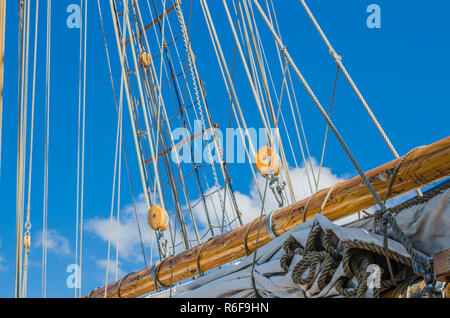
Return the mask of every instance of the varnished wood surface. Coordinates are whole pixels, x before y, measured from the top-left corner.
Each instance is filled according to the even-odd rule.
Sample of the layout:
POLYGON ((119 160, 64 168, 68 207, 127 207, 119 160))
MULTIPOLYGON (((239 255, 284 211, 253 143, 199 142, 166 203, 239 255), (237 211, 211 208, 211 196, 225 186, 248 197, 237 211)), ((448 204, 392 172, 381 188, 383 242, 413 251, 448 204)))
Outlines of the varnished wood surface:
MULTIPOLYGON (((389 197, 393 198, 450 176, 450 136, 435 143, 417 150, 409 154, 401 166, 396 177, 389 197)), ((250 225, 246 225, 224 235, 216 237, 204 244, 199 260, 202 271, 207 271, 245 256, 244 240, 247 226, 251 226, 248 235, 248 247, 251 252, 255 249, 259 221, 250 225)), ((330 195, 323 214, 330 220, 336 220, 370 207, 376 204, 368 189, 359 176, 336 185, 330 195)), ((197 265, 197 258, 200 245, 191 249, 166 259, 159 268, 158 280, 165 285, 173 284, 190 278, 198 274, 197 265)), ((155 285, 151 277, 151 268, 147 268, 135 273, 131 274, 124 279, 121 285, 120 293, 122 297, 139 297, 155 291, 155 285)), ((272 217, 273 227, 276 234, 280 235, 294 228, 302 223, 302 212, 309 198, 307 198, 275 212, 272 217)), ((384 199, 391 176, 399 161, 398 158, 366 173, 373 186, 382 199, 384 199)), ((311 201, 306 214, 306 220, 313 218, 320 208, 329 190, 324 189, 315 195, 311 201)), ((271 241, 264 227, 265 216, 262 221, 259 243, 260 247, 271 241)), ((109 285, 107 289, 107 297, 118 297, 118 291, 119 281, 109 285)), ((100 287, 84 297, 104 297, 105 288, 100 287)))

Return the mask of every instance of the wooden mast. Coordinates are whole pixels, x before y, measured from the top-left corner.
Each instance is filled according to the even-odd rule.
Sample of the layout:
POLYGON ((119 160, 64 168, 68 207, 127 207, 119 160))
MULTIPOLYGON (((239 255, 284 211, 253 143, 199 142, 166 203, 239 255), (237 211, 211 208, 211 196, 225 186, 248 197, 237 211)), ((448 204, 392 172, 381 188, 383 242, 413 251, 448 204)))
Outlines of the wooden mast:
POLYGON ((4 54, 5 32, 6 10, 6 0, 0 0, 0 169, 1 167, 1 157, 2 135, 2 124, 3 104, 3 93, 4 61, 4 54))
MULTIPOLYGON (((223 235, 212 239, 204 244, 168 258, 161 263, 157 272, 157 279, 164 285, 175 284, 199 274, 197 266, 197 257, 202 271, 207 271, 246 256, 244 241, 247 227, 250 226, 247 239, 249 252, 253 251, 255 247, 259 222, 255 222, 223 235)), ((390 198, 396 197, 406 193, 450 176, 450 136, 433 144, 418 149, 410 153, 405 159, 399 170, 392 188, 390 198)), ((368 208, 376 204, 367 187, 359 176, 334 186, 323 214, 332 221, 368 208)), ((139 297, 150 293, 156 290, 155 283, 152 278, 152 267, 130 274, 120 281, 107 285, 107 298, 117 297, 120 285, 120 297, 139 297)), ((302 213, 309 197, 290 206, 280 209, 272 214, 272 229, 278 236, 294 228, 302 223, 302 213)), ((382 199, 385 195, 391 176, 400 159, 397 159, 365 173, 382 199)), ((312 198, 306 214, 306 220, 313 218, 318 211, 330 189, 323 189, 312 198)), ((263 246, 271 241, 264 225, 266 216, 262 220, 259 246, 263 246)), ((105 287, 100 287, 84 297, 100 298, 104 297, 105 287)))

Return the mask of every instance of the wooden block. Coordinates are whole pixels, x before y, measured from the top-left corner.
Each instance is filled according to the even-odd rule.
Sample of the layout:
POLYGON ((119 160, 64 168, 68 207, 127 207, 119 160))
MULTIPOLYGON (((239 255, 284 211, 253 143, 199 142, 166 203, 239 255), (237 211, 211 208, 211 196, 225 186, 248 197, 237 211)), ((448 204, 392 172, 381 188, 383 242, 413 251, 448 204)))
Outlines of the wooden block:
POLYGON ((434 271, 435 279, 439 281, 446 282, 450 282, 450 248, 448 248, 441 251, 434 255, 434 271))

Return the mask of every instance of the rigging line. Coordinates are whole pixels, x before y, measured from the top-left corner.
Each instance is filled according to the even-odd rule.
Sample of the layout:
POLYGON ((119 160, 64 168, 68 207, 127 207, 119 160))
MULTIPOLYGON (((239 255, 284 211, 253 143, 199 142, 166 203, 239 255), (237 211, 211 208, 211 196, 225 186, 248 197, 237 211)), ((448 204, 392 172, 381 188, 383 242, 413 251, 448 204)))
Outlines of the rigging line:
MULTIPOLYGON (((106 273, 105 282, 105 286, 108 286, 109 266, 110 258, 111 240, 113 220, 113 216, 115 197, 116 179, 117 171, 118 151, 120 140, 120 128, 122 116, 122 106, 120 103, 118 111, 118 117, 116 137, 116 141, 114 166, 113 181, 112 190, 111 205, 109 225, 108 245, 107 254, 106 273)), ((122 95, 123 81, 124 79, 122 75, 121 86, 121 93, 122 95)), ((116 251, 118 248, 118 242, 116 236, 116 251)), ((105 299, 107 295, 107 288, 105 288, 105 299)), ((116 279, 117 282, 117 276, 116 279)), ((117 236, 117 231, 116 234, 117 236)))
MULTIPOLYGON (((76 207, 76 246, 75 251, 76 265, 78 266, 79 234, 79 198, 80 194, 79 190, 80 186, 80 148, 81 116, 81 111, 82 89, 82 49, 83 45, 82 41, 83 37, 83 25, 82 21, 83 19, 83 15, 81 15, 80 31, 79 42, 79 66, 78 101, 78 119, 77 126, 78 124, 77 137, 77 184, 76 207)), ((80 0, 80 11, 83 12, 85 2, 82 0, 80 0)), ((77 297, 77 288, 74 288, 75 298, 77 297)))
POLYGON ((46 93, 45 116, 45 126, 46 134, 45 143, 44 174, 44 185, 43 214, 43 236, 42 240, 43 242, 42 269, 42 297, 46 299, 46 289, 47 267, 47 234, 48 206, 48 172, 49 150, 49 140, 50 110, 50 86, 51 64, 50 65, 51 56, 51 0, 48 0, 47 5, 47 37, 46 60, 46 93))
POLYGON ((262 225, 262 219, 264 215, 263 214, 267 191, 269 182, 269 178, 266 178, 266 180, 264 194, 261 210, 258 225, 258 229, 254 254, 253 257, 252 267, 251 272, 252 283, 256 296, 258 296, 258 292, 255 285, 254 274, 254 273, 256 262, 260 233, 262 225))
MULTIPOLYGON (((293 189, 287 162, 283 145, 280 138, 279 140, 280 146, 280 151, 281 157, 283 161, 284 168, 290 191, 291 197, 293 196, 293 202, 296 202, 295 195, 293 189)), ((244 2, 245 10, 246 10, 247 18, 249 21, 249 26, 251 23, 249 10, 251 14, 255 28, 256 35, 259 41, 259 46, 260 44, 263 57, 265 60, 265 55, 264 48, 262 44, 260 39, 259 32, 256 22, 252 6, 247 6, 246 2, 244 2), (247 8, 250 7, 250 10, 247 8)), ((252 31, 252 37, 255 48, 255 51, 257 51, 258 62, 259 68, 264 71, 264 67, 261 66, 262 62, 256 47, 256 42, 255 37, 252 31)), ((269 92, 267 85, 267 79, 264 73, 264 87, 265 91, 269 92)), ((272 103, 269 99, 269 105, 272 117, 274 116, 274 112, 272 103)), ((267 64, 269 75, 272 81, 272 78, 269 65, 267 64)), ((281 70, 285 69, 281 66, 282 62, 279 56, 280 62, 281 70)), ((270 93, 266 93, 270 97, 270 93)), ((251 4, 250 1, 247 3, 251 4)), ((313 171, 312 165, 311 170, 313 171)), ((279 55, 279 52, 276 53, 279 55)), ((274 119, 271 120, 274 121, 274 119)))
POLYGON ((247 137, 251 153, 254 159, 256 153, 248 129, 235 89, 235 87, 232 81, 224 55, 216 32, 212 20, 206 11, 206 7, 203 1, 200 1, 203 13, 208 29, 218 62, 227 92, 234 99, 235 103, 233 103, 233 110, 239 129, 240 134, 249 163, 256 189, 259 197, 262 203, 263 200, 253 165, 251 164, 252 160, 245 139, 247 137), (244 128, 242 129, 238 118, 238 114, 244 128))
MULTIPOLYGON (((319 189, 319 186, 321 174, 323 166, 326 147, 329 129, 329 126, 327 125, 324 139, 322 152, 317 179, 316 189, 316 193, 319 189)), ((334 104, 336 89, 340 67, 338 63, 337 66, 335 78, 332 95, 331 103, 328 116, 331 118, 333 108, 334 104)))
MULTIPOLYGON (((122 135, 121 141, 124 154, 124 157, 126 165, 128 178, 129 182, 133 205, 134 212, 139 235, 142 253, 145 267, 147 267, 147 263, 145 253, 140 226, 139 220, 137 214, 136 204, 134 194, 131 178, 124 141, 122 135)), ((103 21, 102 12, 100 2, 100 0, 97 0, 98 10, 99 8, 99 14, 102 30, 108 66, 113 93, 116 108, 116 112, 119 119, 119 109, 115 90, 114 81, 112 74, 111 64, 104 26, 103 21)), ((123 87, 121 84, 121 90, 123 87)), ((123 115, 123 109, 122 111, 122 117, 123 115)), ((123 80, 123 77, 120 78, 123 80)))
POLYGON ((80 269, 79 274, 79 297, 81 297, 82 279, 82 255, 83 239, 84 201, 84 185, 85 151, 85 142, 86 102, 86 85, 87 63, 87 35, 88 7, 87 0, 85 4, 85 8, 84 31, 84 55, 83 62, 84 66, 83 75, 83 98, 82 133, 82 138, 81 171, 81 182, 80 209, 80 227, 79 262, 80 269))
MULTIPOLYGON (((158 245, 161 258, 166 254, 164 244, 165 236, 160 232, 155 232, 158 236, 158 245)), ((146 76, 143 72, 144 83, 143 81, 145 92, 148 94, 145 96, 149 98, 149 104, 150 106, 152 101, 151 99, 151 95, 148 91, 152 90, 145 85, 149 85, 146 80, 146 76)), ((157 136, 160 137, 159 132, 160 117, 160 113, 158 110, 158 123, 157 136)), ((159 139, 152 141, 156 143, 156 149, 160 148, 159 147, 159 139)), ((162 197, 165 203, 166 201, 164 193, 164 188, 162 188, 162 197)), ((142 40, 139 33, 139 44, 142 45, 142 40)), ((154 187, 155 189, 157 180, 155 177, 153 189, 154 187)), ((133 13, 136 21, 135 9, 133 6, 133 13)), ((156 193, 157 192, 153 191, 154 197, 154 201, 156 198, 156 193)), ((167 166, 165 161, 164 164, 167 174, 167 166)), ((155 171, 155 176, 159 171, 159 167, 157 164, 158 171, 155 171)), ((150 138, 154 139, 154 135, 150 135, 150 138)), ((139 29, 137 25, 137 20, 136 23, 136 28, 139 29)), ((147 111, 151 112, 151 109, 147 109, 147 111)), ((135 7, 138 9, 139 11, 139 7, 135 7)), ((143 169, 146 169, 145 165, 143 169)), ((149 177, 152 177, 151 173, 149 177)), ((144 148, 145 154, 146 152, 144 148)), ((125 18, 124 21, 125 24, 125 18)), ((153 251, 150 252, 153 253, 153 251)), ((142 24, 142 19, 141 22, 142 24)), ((125 37, 124 40, 125 42, 125 37)))
MULTIPOLYGON (((156 158, 153 143, 150 138, 151 134, 148 118, 148 115, 146 110, 147 106, 145 100, 143 91, 141 78, 138 71, 135 74, 137 78, 137 82, 139 90, 140 97, 142 104, 143 113, 147 132, 149 136, 148 141, 152 158, 156 158)), ((128 32, 130 37, 132 37, 131 30, 131 25, 129 17, 128 2, 129 1, 125 0, 124 3, 125 6, 124 17, 128 26, 128 32)), ((163 204, 160 183, 158 174, 156 173, 157 167, 156 160, 153 160, 153 164, 155 173, 155 177, 157 181, 158 190, 161 204, 163 204)), ((131 43, 134 64, 136 69, 140 66, 137 60, 135 48, 133 40, 131 43)), ((145 188, 144 186, 144 190, 147 191, 145 188)))
MULTIPOLYGON (((250 6, 252 15, 250 13, 246 1, 243 1, 253 45, 254 46, 258 64, 258 68, 260 72, 263 84, 265 95, 267 100, 272 121, 276 128, 278 128, 278 118, 275 118, 275 112, 268 85, 268 82, 266 73, 261 55, 265 58, 265 54, 263 46, 260 40, 258 28, 254 17, 253 10, 250 6), (253 17, 254 30, 252 23, 251 16, 253 17), (259 41, 259 47, 257 42, 257 38, 259 41)), ((287 181, 291 197, 292 203, 296 201, 294 192, 291 181, 288 163, 285 155, 284 146, 278 132, 275 133, 276 137, 280 150, 281 157, 283 162, 285 174, 287 181)), ((268 70, 270 78, 271 78, 270 68, 268 64, 268 70)), ((281 102, 282 95, 281 94, 280 101, 281 102)))
MULTIPOLYGON (((171 62, 170 55, 165 44, 165 34, 164 36, 165 22, 166 21, 164 18, 162 28, 159 20, 158 25, 161 33, 162 39, 162 45, 158 44, 161 50, 161 57, 163 49, 168 61, 171 73, 172 75, 173 71, 171 62)), ((171 131, 170 124, 168 119, 166 110, 164 106, 164 102, 162 99, 162 90, 160 90, 159 99, 159 108, 162 104, 163 113, 166 119, 167 124, 171 141, 174 147, 175 145, 171 131)), ((187 190, 184 179, 180 164, 178 158, 178 153, 176 153, 177 157, 177 162, 178 172, 180 176, 183 187, 183 192, 187 203, 190 207, 190 199, 189 201, 187 190)), ((178 104, 181 105, 181 100, 180 102, 179 97, 178 86, 179 88, 178 80, 172 76, 171 77, 174 83, 178 104)), ((189 208, 190 213, 196 235, 198 240, 200 244, 198 231, 194 216, 191 208, 189 208)), ((162 80, 162 65, 163 59, 161 59, 160 80, 162 80)), ((174 188, 172 189, 176 192, 176 196, 179 197, 179 190, 174 188)), ((164 69, 167 75, 167 70, 164 63, 164 69)), ((170 22, 168 20, 169 29, 171 30, 170 26, 170 22)), ((156 5, 153 1, 154 5, 154 9, 156 10, 156 5)), ((170 170, 171 175, 174 174, 170 170)), ((186 241, 188 242, 186 234, 186 241)), ((146 37, 145 33, 143 37, 146 37)), ((139 14, 140 12, 138 8, 139 14)))
MULTIPOLYGON (((247 77, 251 87, 262 120, 266 131, 269 144, 272 146, 272 143, 276 137, 281 154, 282 159, 283 158, 285 174, 287 179, 291 197, 292 200, 295 201, 295 196, 289 174, 287 162, 284 153, 284 149, 279 135, 273 136, 271 131, 269 122, 264 115, 262 108, 263 106, 265 110, 265 104, 262 98, 261 99, 256 91, 255 84, 251 78, 250 72, 247 65, 240 43, 238 42, 237 44, 243 65, 246 71, 247 77), (262 101, 263 105, 260 105, 262 101)), ((258 65, 260 70, 260 74, 262 78, 264 89, 272 116, 272 121, 275 122, 270 94, 267 88, 267 81, 264 70, 261 66, 260 56, 258 52, 254 37, 253 29, 250 24, 251 22, 245 1, 244 2, 244 6, 246 10, 249 27, 255 47, 255 52, 257 56, 258 65)), ((231 18, 229 10, 225 0, 222 1, 222 2, 228 18, 228 21, 231 27, 235 40, 238 40, 237 34, 231 18)), ((244 27, 244 34, 246 35, 247 43, 250 53, 251 49, 245 26, 244 27)), ((241 15, 243 15, 241 7, 241 15)), ((258 79, 255 83, 258 84, 258 79)), ((243 23, 244 25, 244 18, 243 23)))
POLYGON ((268 28, 274 37, 282 48, 283 53, 299 79, 321 114, 335 135, 344 151, 345 151, 347 155, 363 181, 380 207, 384 210, 386 209, 384 204, 368 179, 364 173, 353 155, 337 129, 323 108, 320 102, 308 84, 298 68, 292 59, 287 49, 274 30, 273 26, 267 18, 264 12, 259 4, 257 0, 253 0, 253 2, 257 8, 261 16, 265 22, 268 28))
MULTIPOLYGON (((263 61, 267 67, 269 76, 278 106, 277 116, 273 119, 276 130, 278 128, 279 116, 282 115, 283 126, 284 126, 288 140, 293 156, 296 167, 298 168, 297 162, 293 150, 290 138, 284 118, 281 106, 284 94, 284 90, 286 83, 286 79, 287 61, 285 61, 285 65, 281 68, 283 72, 282 83, 280 95, 278 99, 277 91, 275 87, 269 64, 267 60, 265 52, 259 33, 254 16, 253 10, 250 6, 250 10, 252 14, 253 22, 255 26, 256 36, 258 41, 259 49, 261 52, 263 61)), ((276 134, 282 147, 281 151, 282 153, 283 163, 287 169, 285 169, 285 175, 287 172, 287 178, 289 183, 291 183, 290 172, 288 168, 288 164, 285 155, 284 147, 281 141, 278 130, 276 134)), ((275 114, 272 103, 269 105, 272 109, 271 111, 274 116, 275 114)), ((294 199, 295 202, 295 196, 294 199)))
MULTIPOLYGON (((181 3, 180 1, 176 9, 177 17, 181 28, 187 57, 187 61, 190 71, 195 94, 197 102, 193 103, 191 92, 188 85, 187 87, 189 94, 192 103, 197 105, 198 111, 194 108, 194 112, 198 121, 198 114, 200 115, 200 120, 204 129, 206 128, 206 125, 202 110, 201 101, 203 102, 208 120, 208 124, 213 127, 203 90, 202 83, 195 66, 195 57, 193 54, 189 36, 186 27, 181 9, 181 3), (200 87, 201 93, 200 95, 198 91, 197 82, 200 87)), ((220 144, 217 143, 216 136, 213 131, 212 136, 216 149, 218 149, 218 156, 219 164, 225 183, 230 187, 225 166, 225 164, 221 155, 221 151, 220 144)), ((212 158, 210 146, 208 143, 206 147, 208 151, 209 159, 211 161, 210 165, 214 178, 216 189, 220 188, 217 172, 212 158)), ((231 205, 233 213, 237 218, 236 225, 243 224, 237 211, 237 206, 231 205)), ((223 198, 219 193, 219 199, 224 214, 225 212, 225 204, 223 198)), ((175 42, 175 49, 180 60, 180 65, 182 66, 177 44, 175 42)), ((228 199, 233 202, 234 193, 228 193, 228 199)), ((168 22, 169 30, 172 32, 169 20, 168 22)), ((187 77, 183 68, 183 74, 187 80, 187 77)), ((225 198, 227 197, 227 193, 225 190, 225 198)), ((189 116, 187 116, 188 122, 189 120, 189 116)), ((204 210, 208 213, 207 209, 204 210)))
MULTIPOLYGON (((179 0, 176 0, 178 4, 176 8, 176 11, 179 23, 182 30, 184 43, 191 75, 194 92, 202 125, 204 132, 207 129, 205 119, 204 119, 200 96, 197 85, 197 81, 199 81, 198 75, 196 76, 193 64, 192 54, 192 49, 190 45, 189 38, 187 38, 187 34, 186 27, 180 6, 181 4, 179 0)), ((211 151, 210 145, 209 143, 206 145, 209 159, 211 166, 216 188, 219 189, 219 183, 217 173, 211 151)), ((218 195, 222 210, 222 213, 225 214, 225 203, 222 196, 219 191, 218 195)), ((212 134, 216 148, 219 149, 217 141, 214 135, 213 131, 212 134)), ((219 154, 218 157, 219 161, 221 161, 221 157, 219 154)))
MULTIPOLYGON (((151 88, 146 86, 151 84, 146 81, 147 75, 144 70, 142 74, 143 79, 144 89, 147 94, 146 96, 149 97, 148 106, 149 108, 152 102, 151 98, 151 88)), ((159 238, 158 237, 158 241, 161 257, 166 255, 164 244, 165 238, 163 233, 158 231, 157 233, 159 238)), ((138 15, 141 23, 143 27, 142 18, 140 14, 139 6, 137 4, 133 4, 133 15, 135 19, 136 25, 136 29, 139 29, 138 25, 137 16, 138 15), (138 13, 136 15, 136 8, 138 13)), ((160 111, 158 111, 158 121, 157 119, 158 125, 157 136, 159 137, 156 141, 156 149, 160 148, 159 147, 159 143, 161 136, 159 133, 160 121, 159 119, 160 115, 160 111)), ((158 168, 158 164, 155 170, 155 180, 154 189, 156 186, 156 182, 159 181, 158 168)), ((143 44, 140 32, 138 34, 138 39, 141 51, 143 44)), ((135 42, 131 41, 133 52, 134 54, 134 43, 135 42)), ((144 36, 148 47, 148 41, 144 32, 144 36)), ((152 114, 151 107, 147 110, 152 114)), ((156 197, 156 192, 152 192, 154 193, 154 201, 156 197)), ((150 134, 149 138, 153 138, 153 135, 150 134)), ((168 173, 172 173, 169 168, 168 173)), ((165 163, 166 170, 168 165, 165 163)), ((162 193, 163 198, 165 193, 162 193)), ((130 28, 131 30, 131 25, 130 28)), ((161 193, 160 196, 161 198, 161 193)))
MULTIPOLYGON (((305 152, 299 130, 297 122, 297 117, 298 117, 300 124, 303 136, 305 142, 305 146, 308 155, 310 159, 309 164, 314 183, 316 184, 315 176, 310 155, 309 154, 309 149, 308 144, 301 117, 295 92, 291 75, 290 75, 289 66, 287 69, 287 73, 290 85, 290 89, 287 89, 287 94, 291 111, 292 116, 300 149, 308 183, 310 190, 312 196, 314 192, 311 182, 310 174, 308 166, 308 160, 306 159, 305 152), (297 111, 298 116, 295 115, 294 109, 290 92, 292 89, 293 96, 297 111)), ((281 40, 281 35, 279 26, 275 11, 273 4, 273 0, 271 2, 275 24, 277 28, 278 34, 281 40)), ((275 40, 275 44, 277 48, 277 53, 279 60, 281 69, 283 68, 283 64, 280 51, 278 50, 280 49, 278 44, 275 40)), ((269 7, 266 0, 266 2, 268 9, 270 22, 272 23, 272 18, 269 7)))
MULTIPOLYGON (((18 90, 19 94, 18 132, 17 172, 17 186, 16 209, 16 293, 16 297, 21 297, 22 276, 23 248, 23 238, 24 198, 25 170, 26 158, 26 142, 27 110, 28 64, 29 56, 28 57, 29 40, 30 3, 28 1, 25 11, 20 10, 21 19, 25 24, 20 27, 19 32, 19 38, 22 40, 20 48, 20 57, 19 61, 21 66, 19 70, 20 77, 18 90)), ((25 5, 21 5, 22 10, 25 5)))
MULTIPOLYGON (((234 26, 230 12, 226 3, 226 1, 222 0, 223 5, 234 37, 240 55, 251 89, 254 98, 257 105, 258 110, 266 132, 268 141, 272 140, 270 131, 270 127, 266 118, 263 111, 261 98, 258 93, 255 81, 252 77, 250 70, 247 63, 241 46, 234 26)), ((209 16, 210 16, 209 10, 206 3, 205 7, 209 16)), ((250 47, 247 42, 248 47, 250 51, 250 47)), ((242 22, 244 23, 244 19, 242 22)))
MULTIPOLYGON (((23 14, 23 1, 19 3, 18 26, 18 37, 17 41, 18 45, 18 54, 17 58, 18 62, 18 68, 17 72, 18 76, 17 88, 18 90, 17 94, 18 98, 18 112, 17 143, 17 171, 19 171, 20 130, 19 121, 20 123, 20 100, 21 66, 20 59, 21 61, 21 39, 23 36, 22 28, 23 14)), ((20 264, 20 259, 21 255, 20 246, 21 246, 20 241, 21 237, 20 232, 22 228, 20 225, 20 214, 17 209, 18 205, 18 187, 19 185, 17 180, 16 190, 17 193, 16 198, 16 244, 15 271, 15 281, 14 286, 15 290, 14 294, 17 299, 21 295, 19 294, 20 282, 20 273, 21 269, 20 264)))
MULTIPOLYGON (((149 193, 147 187, 147 181, 145 173, 145 167, 143 161, 141 150, 140 143, 138 139, 136 127, 137 121, 135 121, 135 114, 133 108, 133 102, 130 93, 131 89, 130 84, 127 79, 125 82, 125 88, 130 120, 132 128, 134 141, 135 143, 135 148, 139 165, 139 167, 144 196, 146 203, 147 209, 150 209, 151 203, 149 193)), ((126 59, 125 52, 122 52, 122 48, 124 48, 123 42, 120 37, 120 25, 118 21, 117 15, 117 11, 114 0, 110 0, 110 9, 114 27, 116 43, 119 55, 123 76, 127 76, 125 75, 128 74, 127 67, 127 63, 126 59)), ((127 8, 124 13, 124 22, 128 13, 127 8)), ((126 29, 123 33, 124 37, 126 34, 126 29)), ((150 146, 152 145, 149 137, 149 142, 150 146)), ((125 27, 128 24, 124 23, 125 27)), ((145 110, 145 107, 142 108, 145 110)))
MULTIPOLYGON (((301 4, 304 8, 307 14, 310 18, 321 37, 328 48, 330 53, 333 57, 336 62, 339 66, 358 98, 374 124, 387 145, 390 150, 396 159, 400 158, 398 153, 386 134, 378 121, 364 98, 348 72, 345 67, 342 61, 342 57, 338 55, 324 33, 314 16, 307 5, 304 0, 299 0, 301 4)), ((423 195, 420 189, 415 190, 419 196, 423 195)))
MULTIPOLYGON (((35 29, 34 58, 33 72, 32 95, 32 104, 30 138, 30 145, 29 156, 30 154, 28 177, 29 175, 28 184, 28 191, 27 210, 27 214, 25 226, 26 231, 25 233, 25 237, 30 237, 30 233, 31 225, 30 220, 31 206, 31 191, 32 169, 32 159, 34 135, 34 121, 35 99, 36 70, 37 58, 37 48, 38 30, 38 26, 39 0, 36 1, 35 25, 35 29)), ((28 263, 29 243, 27 243, 27 247, 25 249, 25 257, 23 273, 22 298, 26 298, 27 292, 27 279, 28 263)))
MULTIPOLYGON (((115 280, 118 281, 119 261, 119 252, 120 248, 119 241, 120 243, 119 237, 120 215, 120 208, 121 186, 121 178, 122 156, 122 144, 120 141, 119 150, 118 176, 117 206, 117 210, 116 233, 116 261, 115 265, 116 267, 115 280)), ((122 111, 123 105, 123 84, 122 82, 120 91, 119 112, 119 120, 118 124, 120 128, 120 135, 119 140, 121 141, 123 138, 123 133, 122 126, 123 120, 122 116, 123 110, 122 111)))
POLYGON ((0 39, 0 173, 1 171, 1 160, 2 138, 2 133, 3 101, 3 97, 4 75, 4 48, 5 38, 6 16, 6 1, 0 1, 0 39))

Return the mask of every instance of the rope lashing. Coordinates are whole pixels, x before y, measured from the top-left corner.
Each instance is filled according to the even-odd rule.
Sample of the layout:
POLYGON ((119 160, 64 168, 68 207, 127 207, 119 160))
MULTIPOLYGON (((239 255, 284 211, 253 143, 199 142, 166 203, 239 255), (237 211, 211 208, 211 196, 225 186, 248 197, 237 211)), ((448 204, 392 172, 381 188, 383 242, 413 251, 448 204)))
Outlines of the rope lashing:
MULTIPOLYGON (((318 214, 322 214, 323 211, 330 197, 332 192, 338 183, 337 183, 330 187, 323 201, 319 211, 318 214)), ((308 208, 310 204, 314 198, 319 192, 315 192, 310 198, 307 202, 302 212, 302 223, 305 223, 306 221, 306 213, 308 208)))
POLYGON ((345 251, 343 255, 336 250, 332 243, 333 233, 328 230, 325 234, 319 226, 312 231, 304 247, 291 236, 284 242, 282 246, 285 253, 280 260, 280 265, 286 273, 291 265, 295 253, 304 257, 294 266, 292 274, 292 279, 294 283, 306 286, 306 289, 310 288, 316 280, 320 289, 323 290, 333 277, 340 263, 342 264, 345 276, 338 279, 335 284, 336 291, 342 296, 351 297, 361 297, 365 295, 369 287, 368 282, 371 274, 368 270, 369 264, 376 264, 380 266, 380 286, 373 289, 373 296, 380 297, 380 292, 397 286, 412 274, 412 264, 410 259, 397 253, 390 251, 385 252, 384 248, 372 243, 368 243, 360 241, 348 241, 342 242, 342 247, 345 251), (386 271, 384 268, 388 264, 384 257, 387 257, 395 262, 393 280, 384 278, 386 271), (356 285, 349 287, 345 287, 352 278, 356 280, 356 285))
MULTIPOLYGON (((428 272, 430 266, 429 261, 417 254, 413 249, 411 243, 399 226, 391 213, 386 211, 385 213, 378 211, 374 222, 381 217, 382 223, 382 232, 384 240, 383 242, 385 251, 388 251, 388 243, 387 226, 390 225, 396 237, 398 237, 412 259, 413 268, 416 274, 421 274, 428 286, 431 286, 433 279, 432 274, 428 272)), ((412 150, 400 159, 394 170, 390 180, 384 201, 386 203, 392 189, 396 177, 405 159, 415 152, 424 147, 422 146, 412 150)), ((387 258, 390 273, 392 278, 392 270, 388 259, 387 258)))

